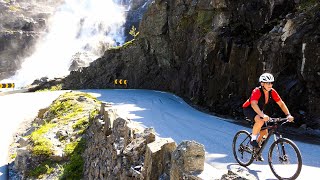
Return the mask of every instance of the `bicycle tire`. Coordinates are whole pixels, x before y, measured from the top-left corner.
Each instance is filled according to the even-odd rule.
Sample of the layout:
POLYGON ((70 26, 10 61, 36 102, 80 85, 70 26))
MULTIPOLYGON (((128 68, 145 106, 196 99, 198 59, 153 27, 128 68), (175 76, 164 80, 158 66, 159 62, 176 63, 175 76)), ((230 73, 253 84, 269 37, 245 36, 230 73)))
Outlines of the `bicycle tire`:
POLYGON ((235 159, 240 165, 245 167, 250 165, 254 160, 253 154, 252 153, 252 149, 250 153, 250 151, 251 145, 249 145, 251 139, 250 134, 248 131, 242 130, 236 133, 233 139, 232 147, 233 149, 233 154, 235 158, 235 159), (245 152, 246 154, 247 152, 248 156, 247 160, 242 161, 244 160, 243 156, 245 152), (242 137, 243 135, 243 139, 240 139, 240 135, 242 137), (238 156, 237 152, 241 153, 238 156), (240 143, 238 146, 237 142, 240 143), (239 156, 242 155, 241 157, 239 156))
POLYGON ((285 138, 281 138, 276 141, 272 143, 269 149, 268 156, 268 160, 271 170, 275 176, 279 179, 296 179, 299 175, 301 171, 302 167, 302 158, 301 153, 299 149, 295 143, 289 139, 285 138), (280 175, 280 172, 285 173, 291 172, 293 168, 288 166, 292 166, 295 165, 296 169, 293 175, 289 175, 288 177, 284 177, 284 175, 280 175), (280 161, 280 165, 276 165, 276 162, 271 158, 276 157, 280 161), (290 146, 293 150, 294 151, 290 153, 289 148, 290 146), (284 151, 286 151, 285 155, 281 154, 284 151), (285 169, 283 169, 287 167, 288 168, 287 172, 285 169), (297 162, 294 162, 291 160, 297 160, 297 162), (281 150, 280 152, 279 150, 279 145, 281 150), (285 148, 285 145, 289 145, 287 146, 285 148), (293 162, 292 164, 288 164, 292 162, 293 162), (277 171, 277 170, 277 169, 281 171, 277 171), (283 166, 288 165, 285 167, 283 166))

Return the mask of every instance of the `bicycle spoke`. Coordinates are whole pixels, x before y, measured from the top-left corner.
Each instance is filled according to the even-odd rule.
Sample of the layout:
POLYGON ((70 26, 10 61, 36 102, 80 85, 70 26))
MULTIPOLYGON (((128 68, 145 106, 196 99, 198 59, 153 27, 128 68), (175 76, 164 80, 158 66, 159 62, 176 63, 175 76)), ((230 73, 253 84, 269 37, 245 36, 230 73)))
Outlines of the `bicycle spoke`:
POLYGON ((287 140, 284 140, 276 142, 271 146, 269 153, 269 164, 271 168, 271 169, 276 176, 281 179, 288 179, 295 178, 299 175, 301 168, 302 163, 301 160, 301 156, 299 151, 297 148, 291 141, 287 140))
POLYGON ((239 164, 243 166, 247 166, 251 164, 253 160, 252 155, 252 149, 251 149, 249 144, 250 140, 250 135, 248 132, 244 131, 239 131, 235 136, 233 142, 233 151, 235 158, 239 164))

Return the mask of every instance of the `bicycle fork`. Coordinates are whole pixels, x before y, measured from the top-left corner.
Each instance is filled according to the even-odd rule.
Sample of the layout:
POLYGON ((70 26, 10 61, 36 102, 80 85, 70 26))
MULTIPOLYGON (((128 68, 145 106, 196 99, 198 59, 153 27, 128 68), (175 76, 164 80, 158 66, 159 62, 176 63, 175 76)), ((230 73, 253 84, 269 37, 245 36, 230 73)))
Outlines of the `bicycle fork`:
MULTIPOLYGON (((281 143, 277 144, 277 149, 278 153, 279 161, 282 162, 282 163, 287 161, 288 159, 286 155, 285 146, 284 148, 284 144, 283 142, 279 142, 281 143)), ((282 138, 282 135, 276 134, 274 134, 274 140, 275 142, 282 138)))

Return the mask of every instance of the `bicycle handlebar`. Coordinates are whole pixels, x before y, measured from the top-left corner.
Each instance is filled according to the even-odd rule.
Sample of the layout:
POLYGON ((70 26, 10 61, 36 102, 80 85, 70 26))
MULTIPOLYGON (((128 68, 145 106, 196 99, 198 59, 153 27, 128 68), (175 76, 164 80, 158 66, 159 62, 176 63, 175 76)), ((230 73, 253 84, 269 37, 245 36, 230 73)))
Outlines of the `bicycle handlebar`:
POLYGON ((268 121, 269 122, 282 122, 286 121, 287 123, 289 121, 288 118, 272 118, 270 117, 268 121))

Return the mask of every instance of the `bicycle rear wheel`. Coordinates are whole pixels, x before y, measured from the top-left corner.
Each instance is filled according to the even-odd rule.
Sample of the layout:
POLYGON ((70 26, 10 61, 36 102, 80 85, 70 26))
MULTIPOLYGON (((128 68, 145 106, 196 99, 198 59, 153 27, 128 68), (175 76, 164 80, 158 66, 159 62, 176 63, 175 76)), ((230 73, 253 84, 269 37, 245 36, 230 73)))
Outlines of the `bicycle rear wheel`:
POLYGON ((299 175, 301 171, 302 165, 302 159, 300 151, 296 145, 295 144, 295 143, 290 140, 285 138, 281 138, 271 144, 268 155, 268 159, 269 165, 273 173, 277 178, 282 179, 296 179, 299 175))
POLYGON ((233 154, 237 162, 242 166, 249 166, 253 161, 254 160, 253 155, 253 150, 251 145, 250 144, 250 140, 251 138, 249 132, 245 131, 246 130, 242 130, 238 132, 237 132, 233 139, 233 143, 232 146, 233 150, 233 154))

